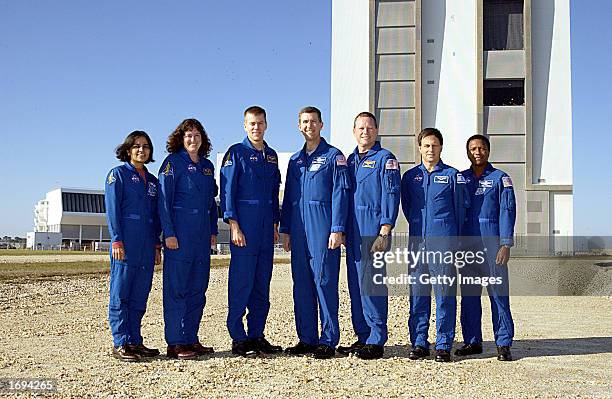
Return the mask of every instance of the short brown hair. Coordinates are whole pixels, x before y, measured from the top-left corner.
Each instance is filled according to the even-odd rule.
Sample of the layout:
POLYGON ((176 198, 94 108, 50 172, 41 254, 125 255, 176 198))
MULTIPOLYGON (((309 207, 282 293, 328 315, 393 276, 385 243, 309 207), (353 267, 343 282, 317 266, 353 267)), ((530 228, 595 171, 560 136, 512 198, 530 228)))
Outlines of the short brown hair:
POLYGON ((363 117, 367 117, 371 118, 374 122, 376 128, 378 128, 378 125, 377 120, 374 114, 371 113, 366 111, 367 112, 361 112, 355 117, 354 122, 354 129, 356 126, 356 122, 358 118, 363 117))
POLYGON ((263 115, 264 116, 264 120, 267 124, 266 113, 266 112, 262 107, 258 106, 252 106, 247 108, 244 112, 245 119, 247 114, 251 114, 255 116, 259 115, 263 115))
POLYGON ((298 117, 298 121, 303 113, 315 113, 318 115, 319 121, 319 122, 323 122, 322 121, 321 111, 317 108, 313 106, 309 106, 302 108, 299 112, 298 117))
POLYGON ((123 143, 116 147, 115 152, 117 159, 124 162, 129 162, 131 158, 130 153, 131 148, 134 144, 136 139, 139 137, 144 137, 147 141, 150 148, 150 152, 149 157, 145 163, 154 162, 153 155, 153 145, 151 140, 149 136, 146 132, 142 131, 133 131, 126 137, 123 143))
POLYGON ((202 138, 202 143, 198 151, 198 155, 205 157, 209 156, 212 146, 208 136, 202 124, 196 119, 190 118, 192 119, 186 119, 179 124, 173 132, 169 136, 166 145, 167 153, 175 153, 179 151, 184 147, 183 140, 186 131, 195 130, 201 134, 202 138))
POLYGON ((434 128, 425 128, 419 133, 418 138, 418 144, 420 147, 422 141, 425 137, 434 136, 439 140, 440 145, 443 145, 443 138, 441 133, 438 129, 434 128))

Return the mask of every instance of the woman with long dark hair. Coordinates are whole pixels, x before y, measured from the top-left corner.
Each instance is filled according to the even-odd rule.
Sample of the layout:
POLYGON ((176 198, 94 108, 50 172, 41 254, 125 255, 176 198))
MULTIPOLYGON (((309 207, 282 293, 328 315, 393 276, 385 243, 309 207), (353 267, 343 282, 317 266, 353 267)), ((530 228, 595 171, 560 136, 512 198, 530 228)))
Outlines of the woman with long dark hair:
POLYGON ((150 137, 144 131, 134 131, 127 136, 123 143, 116 148, 116 157, 125 163, 112 169, 107 177, 105 185, 105 201, 108 226, 111 238, 111 262, 109 312, 109 321, 114 341, 113 356, 124 361, 137 361, 144 357, 151 357, 159 355, 159 350, 144 347, 141 332, 141 325, 152 283, 154 264, 159 264, 161 260, 160 245, 160 223, 157 210, 158 196, 158 182, 156 177, 147 171, 145 164, 153 161, 153 147, 150 137))
POLYGON ((218 213, 215 198, 217 191, 212 162, 207 158, 210 153, 211 145, 206 132, 200 122, 195 119, 185 119, 169 137, 166 148, 169 154, 162 163, 159 174, 160 193, 159 202, 159 209, 164 241, 163 296, 165 331, 165 338, 168 344, 167 356, 171 358, 190 359, 213 352, 213 348, 203 346, 198 339, 198 331, 205 303, 205 294, 208 284, 210 272, 210 247, 216 243, 218 213))

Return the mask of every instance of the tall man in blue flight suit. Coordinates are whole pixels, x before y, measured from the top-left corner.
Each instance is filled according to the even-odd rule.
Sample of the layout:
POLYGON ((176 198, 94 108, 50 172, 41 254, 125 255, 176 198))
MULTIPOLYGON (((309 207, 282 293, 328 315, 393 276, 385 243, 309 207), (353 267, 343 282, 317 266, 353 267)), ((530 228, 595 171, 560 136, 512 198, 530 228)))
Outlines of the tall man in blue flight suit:
POLYGON ((283 235, 284 250, 291 251, 294 308, 297 332, 299 340, 297 345, 286 349, 287 353, 294 355, 314 354, 314 358, 327 359, 335 356, 335 348, 339 341, 338 299, 338 287, 340 256, 340 246, 343 242, 348 208, 348 191, 350 187, 346 159, 340 151, 326 142, 320 135, 323 124, 320 111, 314 107, 305 107, 299 113, 299 128, 306 141, 303 148, 292 156, 288 165, 281 217, 280 231, 283 235), (318 333, 318 313, 321 320, 321 337, 318 333))
POLYGON ((353 327, 358 339, 349 347, 338 347, 337 351, 342 354, 355 353, 357 357, 364 359, 382 358, 388 335, 387 325, 388 301, 386 286, 374 288, 372 278, 374 272, 372 253, 386 250, 392 229, 397 219, 400 200, 400 185, 401 179, 399 163, 391 152, 382 148, 377 140, 378 130, 376 117, 367 111, 355 116, 353 133, 358 145, 348 159, 348 164, 351 186, 349 201, 349 216, 347 225, 346 242, 347 254, 346 258, 348 283, 351 302, 351 314, 353 327))
MULTIPOLYGON (((470 250, 475 251, 486 249, 486 259, 484 263, 466 265, 460 272, 465 276, 495 278, 501 279, 501 284, 488 284, 487 289, 490 298, 494 336, 498 351, 498 361, 512 361, 510 349, 514 333, 514 327, 510 309, 508 275, 507 263, 510 256, 510 249, 513 244, 514 227, 516 218, 516 204, 512 180, 506 173, 493 167, 488 161, 490 150, 490 140, 482 135, 474 135, 468 139, 466 146, 468 156, 472 167, 462 173, 466 179, 471 205, 466 214, 463 234, 475 238, 470 240, 470 250)), ((455 355, 464 356, 482 353, 482 337, 481 322, 482 312, 481 301, 482 285, 478 284, 472 286, 462 284, 461 321, 464 345, 455 351, 455 355)))
POLYGON ((455 333, 456 311, 456 272, 454 263, 438 255, 458 249, 458 238, 467 205, 467 195, 465 191, 465 179, 456 169, 444 164, 440 159, 443 143, 442 133, 434 128, 425 128, 418 134, 418 144, 422 162, 406 172, 403 176, 401 186, 402 209, 409 223, 410 249, 412 253, 420 252, 428 257, 410 266, 411 283, 409 327, 412 350, 409 355, 409 359, 416 360, 429 356, 428 332, 431 309, 431 290, 433 285, 436 302, 436 353, 435 360, 439 362, 448 362, 451 358, 450 352, 452 348, 455 333))
POLYGON ((232 352, 245 357, 255 356, 260 352, 268 354, 283 351, 280 346, 271 345, 264 336, 264 329, 270 306, 269 295, 273 264, 274 245, 278 240, 278 225, 280 217, 279 200, 280 173, 277 154, 264 140, 267 123, 265 110, 257 105, 246 109, 244 113, 244 126, 247 136, 242 142, 232 145, 225 154, 220 174, 221 182, 221 191, 220 200, 224 220, 230 224, 231 244, 231 258, 229 270, 227 326, 233 341, 232 352), (248 335, 242 321, 247 308, 248 335))

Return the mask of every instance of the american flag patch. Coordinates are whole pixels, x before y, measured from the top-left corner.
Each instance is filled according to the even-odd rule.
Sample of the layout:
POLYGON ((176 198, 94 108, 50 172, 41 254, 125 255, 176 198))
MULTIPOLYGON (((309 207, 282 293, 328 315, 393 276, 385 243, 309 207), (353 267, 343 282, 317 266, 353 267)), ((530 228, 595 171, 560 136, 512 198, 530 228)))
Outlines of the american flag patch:
POLYGON ((337 155, 336 158, 336 165, 339 166, 347 166, 347 161, 344 155, 337 155))
POLYGON ((465 184, 466 182, 466 180, 464 176, 460 173, 459 172, 456 176, 457 182, 459 184, 465 184))
POLYGON ((503 177, 502 178, 502 182, 504 187, 512 187, 513 185, 512 179, 510 177, 506 176, 505 176, 503 177))
POLYGON ((386 161, 385 168, 387 170, 398 170, 399 168, 399 162, 396 160, 394 159, 390 159, 386 161))

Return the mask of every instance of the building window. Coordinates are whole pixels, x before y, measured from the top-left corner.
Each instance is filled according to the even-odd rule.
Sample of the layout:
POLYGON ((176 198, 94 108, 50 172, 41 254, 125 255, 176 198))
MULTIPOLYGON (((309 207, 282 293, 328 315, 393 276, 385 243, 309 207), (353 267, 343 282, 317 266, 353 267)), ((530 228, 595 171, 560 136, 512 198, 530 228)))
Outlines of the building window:
POLYGON ((524 105, 524 80, 484 80, 484 106, 517 106, 524 105))
POLYGON ((483 31, 485 51, 494 50, 516 50, 524 48, 524 37, 523 0, 485 0, 483 4, 484 18, 483 31))
POLYGON ((96 213, 105 213, 104 196, 103 194, 73 193, 66 192, 62 192, 62 207, 64 212, 73 212, 96 213))

